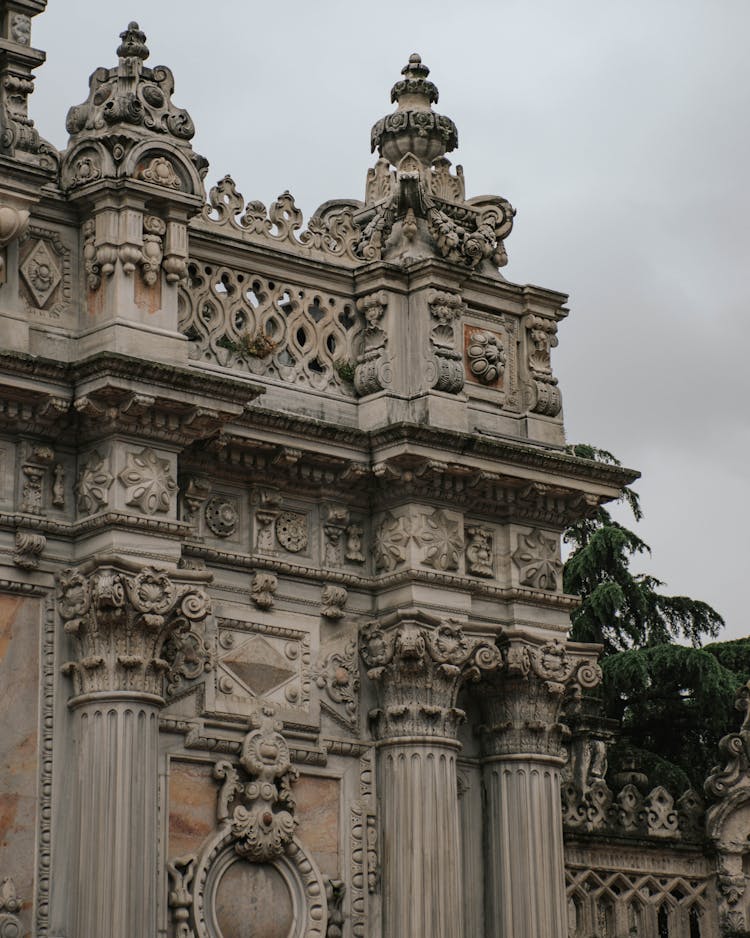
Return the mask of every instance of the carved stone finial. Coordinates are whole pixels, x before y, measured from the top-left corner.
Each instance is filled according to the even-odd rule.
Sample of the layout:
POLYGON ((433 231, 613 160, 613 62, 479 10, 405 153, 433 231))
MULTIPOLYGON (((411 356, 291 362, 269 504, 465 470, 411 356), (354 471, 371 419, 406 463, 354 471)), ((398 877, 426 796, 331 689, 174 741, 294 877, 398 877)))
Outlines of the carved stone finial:
POLYGON ((126 30, 120 33, 121 43, 117 49, 117 56, 122 59, 129 58, 136 58, 142 60, 146 60, 149 56, 149 51, 146 45, 146 35, 139 27, 137 22, 131 21, 128 25, 126 30))
POLYGON ((391 101, 398 104, 396 112, 383 118, 373 126, 371 136, 371 148, 396 166, 408 154, 412 154, 426 164, 458 147, 458 138, 456 126, 451 119, 435 113, 432 109, 432 104, 438 102, 438 90, 434 83, 426 79, 430 71, 417 53, 413 53, 401 72, 404 77, 395 83, 391 91, 391 101))

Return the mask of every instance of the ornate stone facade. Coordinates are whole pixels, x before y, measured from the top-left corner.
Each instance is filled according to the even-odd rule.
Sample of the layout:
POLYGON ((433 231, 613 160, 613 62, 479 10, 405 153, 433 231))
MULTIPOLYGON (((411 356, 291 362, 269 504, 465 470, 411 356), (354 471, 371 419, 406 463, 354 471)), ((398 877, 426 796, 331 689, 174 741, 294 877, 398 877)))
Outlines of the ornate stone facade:
POLYGON ((4 730, 0 742, 0 834, 0 935, 42 938, 224 938, 248 932, 266 938, 566 938, 617 936, 716 938, 718 927, 747 929, 747 726, 723 743, 727 763, 709 781, 708 829, 701 796, 660 789, 635 771, 614 784, 605 772, 608 730, 585 710, 586 696, 599 679, 595 648, 566 642, 573 599, 562 591, 560 536, 566 525, 615 497, 635 473, 575 458, 566 450, 553 357, 566 296, 504 279, 515 209, 501 196, 467 197, 464 171, 446 158, 459 144, 454 121, 434 111, 439 93, 419 55, 411 55, 391 93, 396 109, 373 126, 364 197, 329 200, 306 222, 287 191, 269 206, 244 200, 230 176, 204 190, 208 162, 192 149, 193 120, 172 101, 175 80, 166 66, 150 67, 146 35, 135 22, 122 32, 113 65, 93 70, 86 100, 67 114, 68 146, 57 153, 27 117, 34 69, 45 57, 30 44, 42 0, 0 0, 0 360, 0 673, 4 730))

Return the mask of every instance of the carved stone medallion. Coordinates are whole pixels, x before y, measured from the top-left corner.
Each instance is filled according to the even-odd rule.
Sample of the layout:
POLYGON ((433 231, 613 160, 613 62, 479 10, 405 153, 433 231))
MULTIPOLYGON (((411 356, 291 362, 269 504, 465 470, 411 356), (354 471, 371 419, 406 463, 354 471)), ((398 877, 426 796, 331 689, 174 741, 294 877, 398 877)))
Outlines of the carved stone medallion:
POLYGON ((307 521, 304 515, 292 512, 283 512, 277 517, 275 527, 277 540, 284 549, 293 553, 301 552, 307 547, 308 539, 307 521))

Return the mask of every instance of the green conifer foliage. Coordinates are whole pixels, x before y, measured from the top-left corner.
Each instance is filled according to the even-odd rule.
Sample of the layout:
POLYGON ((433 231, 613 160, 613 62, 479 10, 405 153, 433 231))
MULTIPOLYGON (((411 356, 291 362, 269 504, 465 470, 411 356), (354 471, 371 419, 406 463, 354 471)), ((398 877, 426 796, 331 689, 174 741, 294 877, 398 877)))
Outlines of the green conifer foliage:
MULTIPOLYGON (((691 785, 700 791, 706 776, 717 759, 717 741, 737 724, 734 702, 737 689, 750 678, 750 639, 701 645, 704 639, 716 636, 725 622, 709 604, 689 597, 663 595, 658 589, 664 584, 652 575, 633 573, 630 565, 638 556, 649 552, 649 546, 636 534, 614 519, 605 508, 599 508, 595 516, 570 526, 563 537, 572 548, 563 573, 565 591, 582 597, 581 607, 572 615, 571 640, 602 643, 603 683, 601 693, 605 714, 618 721, 622 732, 619 742, 610 749, 610 764, 615 769, 631 756, 653 784, 661 784, 677 794, 691 785)), ((569 448, 578 457, 615 465, 621 464, 611 453, 584 444, 569 448)), ((622 498, 637 522, 642 516, 637 493, 626 486, 622 498)))
MULTIPOLYGON (((682 596, 668 596, 658 592, 663 582, 650 575, 631 572, 630 566, 635 556, 649 553, 649 547, 639 536, 614 519, 605 507, 600 507, 594 517, 577 522, 566 530, 563 539, 573 547, 565 564, 563 578, 565 591, 582 597, 582 605, 572 615, 571 640, 602 643, 605 655, 630 648, 685 639, 697 647, 705 636, 716 636, 724 623, 720 615, 707 603, 682 596)), ((570 452, 579 457, 615 465, 621 464, 610 452, 582 444, 570 447, 570 452)), ((636 521, 641 520, 642 514, 637 492, 626 486, 621 500, 630 508, 636 521)))

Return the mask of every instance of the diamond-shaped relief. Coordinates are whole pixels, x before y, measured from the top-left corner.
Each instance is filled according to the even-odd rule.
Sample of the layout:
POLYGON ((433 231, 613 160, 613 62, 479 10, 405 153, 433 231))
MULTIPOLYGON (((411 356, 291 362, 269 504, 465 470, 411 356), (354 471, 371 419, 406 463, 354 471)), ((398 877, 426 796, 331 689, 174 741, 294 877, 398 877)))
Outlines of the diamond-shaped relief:
POLYGON ((242 682, 247 689, 255 696, 264 696, 283 684, 297 673, 294 665, 261 637, 254 637, 233 650, 221 659, 223 666, 242 682))
POLYGON ((38 306, 43 308, 59 284, 62 278, 60 267, 44 240, 39 240, 36 245, 21 266, 21 272, 38 306))

